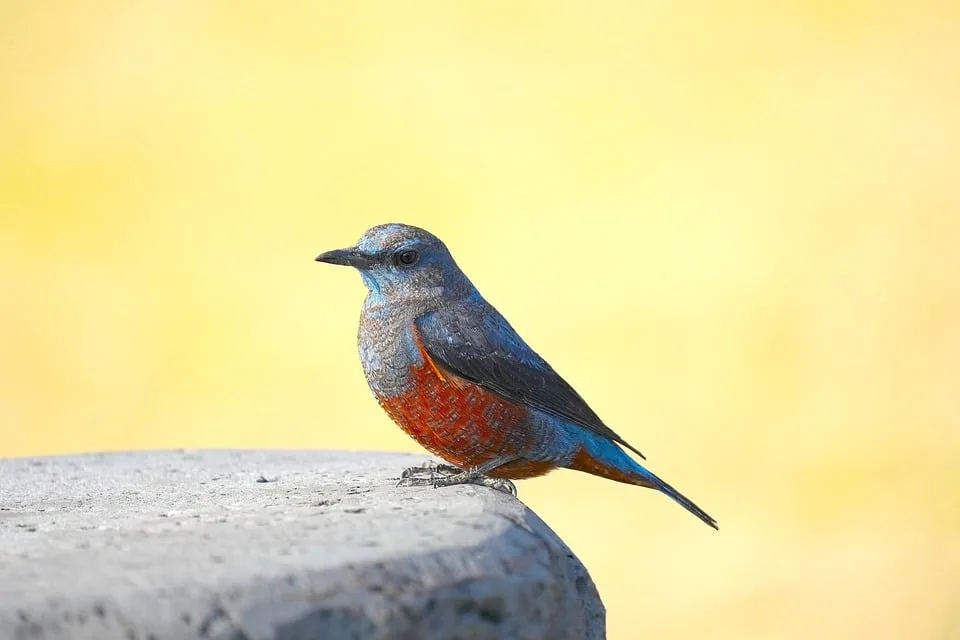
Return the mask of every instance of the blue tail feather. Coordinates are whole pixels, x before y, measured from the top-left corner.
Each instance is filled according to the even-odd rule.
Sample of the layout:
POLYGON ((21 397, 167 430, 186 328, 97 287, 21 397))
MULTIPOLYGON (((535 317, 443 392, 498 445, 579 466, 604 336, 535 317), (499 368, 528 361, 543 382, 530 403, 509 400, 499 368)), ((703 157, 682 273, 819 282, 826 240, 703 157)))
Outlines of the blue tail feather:
POLYGON ((694 503, 670 485, 649 471, 645 469, 647 479, 653 483, 656 488, 682 506, 705 523, 715 529, 719 529, 716 520, 709 515, 694 503))
POLYGON ((689 499, 657 476, 631 458, 619 447, 613 442, 595 436, 584 438, 583 446, 590 455, 599 462, 626 473, 630 477, 633 484, 654 488, 665 494, 708 525, 715 529, 719 529, 716 520, 709 515, 689 499))

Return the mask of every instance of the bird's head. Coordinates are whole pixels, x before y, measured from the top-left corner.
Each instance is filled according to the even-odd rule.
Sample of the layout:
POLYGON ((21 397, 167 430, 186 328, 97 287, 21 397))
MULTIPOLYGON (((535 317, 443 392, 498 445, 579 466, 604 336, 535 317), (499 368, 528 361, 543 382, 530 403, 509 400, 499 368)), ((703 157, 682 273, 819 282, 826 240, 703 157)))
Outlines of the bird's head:
POLYGON ((382 296, 388 299, 437 297, 467 293, 472 286, 456 264, 444 243, 435 236, 423 229, 405 224, 391 223, 376 226, 366 231, 355 246, 326 252, 315 257, 316 261, 339 265, 352 266, 358 270, 366 286, 374 296, 382 296))

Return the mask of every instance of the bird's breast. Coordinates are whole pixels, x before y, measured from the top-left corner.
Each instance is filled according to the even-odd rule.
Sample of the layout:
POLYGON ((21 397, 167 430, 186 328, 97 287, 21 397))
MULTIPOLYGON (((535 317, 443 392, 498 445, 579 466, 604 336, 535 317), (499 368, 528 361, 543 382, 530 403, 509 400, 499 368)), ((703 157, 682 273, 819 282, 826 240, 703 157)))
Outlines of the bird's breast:
POLYGON ((361 318, 358 335, 358 345, 361 362, 368 384, 376 397, 400 395, 410 388, 412 382, 411 369, 419 364, 420 357, 413 342, 413 317, 402 309, 386 306, 377 306, 365 305, 361 318))
MULTIPOLYGON (((410 335, 419 356, 407 371, 408 383, 405 389, 395 394, 376 394, 381 407, 404 431, 428 450, 454 464, 466 467, 479 465, 491 459, 528 450, 535 439, 535 434, 531 433, 527 408, 502 399, 491 392, 443 369, 430 358, 419 339, 415 327, 410 335)), ((538 465, 537 473, 543 472, 538 465)))

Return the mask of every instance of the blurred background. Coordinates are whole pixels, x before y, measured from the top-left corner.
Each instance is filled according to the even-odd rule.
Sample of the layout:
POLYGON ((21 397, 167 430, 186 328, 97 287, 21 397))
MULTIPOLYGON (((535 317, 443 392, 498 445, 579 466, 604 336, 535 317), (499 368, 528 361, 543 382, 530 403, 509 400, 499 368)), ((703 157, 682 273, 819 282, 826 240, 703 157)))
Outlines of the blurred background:
POLYGON ((649 466, 716 516, 722 529, 715 533, 661 495, 567 471, 520 484, 520 496, 563 536, 591 570, 607 605, 610 638, 960 638, 960 5, 946 2, 557 2, 324 2, 48 0, 0 5, 0 456, 164 447, 272 447, 419 450, 380 410, 366 389, 356 353, 356 325, 364 291, 357 274, 312 262, 319 251, 351 244, 367 227, 390 220, 419 224, 443 237, 476 285, 617 431, 647 454, 649 466))

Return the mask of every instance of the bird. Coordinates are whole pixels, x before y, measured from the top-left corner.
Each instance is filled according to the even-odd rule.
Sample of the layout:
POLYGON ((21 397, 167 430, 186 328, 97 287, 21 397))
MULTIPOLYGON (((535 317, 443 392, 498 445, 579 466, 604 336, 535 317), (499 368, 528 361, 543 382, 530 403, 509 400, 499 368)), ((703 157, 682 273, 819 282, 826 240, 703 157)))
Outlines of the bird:
POLYGON ((526 343, 499 311, 487 302, 456 262, 445 244, 436 236, 420 227, 392 222, 367 229, 354 246, 327 251, 314 258, 319 262, 356 268, 366 288, 357 337, 359 355, 367 384, 381 407, 402 430, 446 464, 429 463, 404 470, 398 484, 445 486, 473 483, 517 495, 513 480, 537 477, 562 467, 662 492, 712 528, 718 529, 717 520, 629 455, 627 450, 645 460, 645 456, 602 421, 575 389, 526 343))

